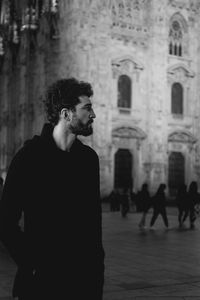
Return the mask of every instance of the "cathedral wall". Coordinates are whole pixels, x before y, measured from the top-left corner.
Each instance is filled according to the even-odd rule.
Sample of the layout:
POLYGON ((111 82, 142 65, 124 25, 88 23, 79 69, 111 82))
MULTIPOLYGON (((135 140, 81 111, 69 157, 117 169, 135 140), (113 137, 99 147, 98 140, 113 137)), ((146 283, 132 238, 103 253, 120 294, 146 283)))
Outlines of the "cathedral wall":
POLYGON ((154 193, 160 182, 168 183, 170 158, 179 156, 184 162, 185 183, 189 184, 191 180, 197 180, 200 184, 200 145, 199 141, 200 123, 200 84, 200 43, 199 39, 200 29, 200 2, 191 0, 173 0, 163 1, 157 0, 125 1, 123 5, 119 5, 123 1, 85 1, 77 0, 73 1, 60 1, 60 14, 55 27, 56 31, 53 38, 49 39, 49 33, 50 29, 45 18, 40 19, 40 29, 36 38, 32 37, 36 47, 34 52, 30 53, 27 46, 30 41, 24 36, 24 46, 20 50, 14 73, 10 64, 9 53, 1 77, 0 89, 1 101, 1 173, 5 172, 9 162, 15 151, 23 144, 24 140, 39 132, 45 119, 41 101, 46 87, 59 78, 73 76, 92 83, 94 91, 93 104, 96 115, 94 126, 94 135, 83 140, 96 150, 100 157, 101 187, 102 196, 108 195, 115 185, 116 160, 120 149, 125 150, 132 160, 131 174, 133 191, 137 192, 145 181, 149 184, 151 193, 154 193), (131 81, 131 107, 121 109, 118 104, 119 96, 119 77, 125 74, 131 81), (171 39, 170 32, 174 30, 171 24, 176 21, 180 22, 183 35, 181 51, 182 55, 172 55, 168 52, 171 39), (183 115, 172 114, 172 89, 174 83, 179 83, 183 89, 183 115))

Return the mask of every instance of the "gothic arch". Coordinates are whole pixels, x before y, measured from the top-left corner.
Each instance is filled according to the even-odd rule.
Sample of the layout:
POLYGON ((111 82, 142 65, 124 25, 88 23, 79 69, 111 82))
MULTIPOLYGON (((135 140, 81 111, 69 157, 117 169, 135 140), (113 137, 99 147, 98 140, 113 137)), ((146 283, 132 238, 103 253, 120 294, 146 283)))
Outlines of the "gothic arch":
POLYGON ((170 18, 169 23, 169 33, 168 37, 169 49, 169 54, 181 57, 188 53, 188 25, 184 17, 179 13, 176 13, 170 18))
POLYGON ((169 20, 169 28, 173 21, 176 21, 180 23, 181 27, 185 34, 186 33, 188 32, 188 26, 187 22, 183 16, 183 15, 178 12, 176 13, 174 13, 169 20))

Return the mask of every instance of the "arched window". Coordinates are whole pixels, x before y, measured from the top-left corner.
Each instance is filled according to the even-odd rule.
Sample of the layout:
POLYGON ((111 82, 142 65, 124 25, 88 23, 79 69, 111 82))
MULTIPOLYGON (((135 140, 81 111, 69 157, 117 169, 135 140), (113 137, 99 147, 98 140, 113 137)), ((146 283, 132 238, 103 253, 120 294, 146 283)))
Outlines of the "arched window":
POLYGON ((171 110, 172 114, 176 114, 181 115, 183 114, 183 88, 181 84, 176 82, 177 83, 173 83, 171 93, 171 110))
POLYGON ((178 188, 181 184, 185 183, 185 159, 182 153, 180 152, 171 152, 169 156, 168 163, 168 183, 170 195, 173 196, 175 195, 178 188))
POLYGON ((121 75, 118 80, 118 107, 121 108, 130 108, 131 106, 131 79, 126 75, 121 75))
POLYGON ((178 56, 182 56, 182 52, 183 36, 183 31, 181 26, 181 22, 177 21, 179 20, 176 20, 172 21, 169 32, 169 54, 172 55, 178 56))

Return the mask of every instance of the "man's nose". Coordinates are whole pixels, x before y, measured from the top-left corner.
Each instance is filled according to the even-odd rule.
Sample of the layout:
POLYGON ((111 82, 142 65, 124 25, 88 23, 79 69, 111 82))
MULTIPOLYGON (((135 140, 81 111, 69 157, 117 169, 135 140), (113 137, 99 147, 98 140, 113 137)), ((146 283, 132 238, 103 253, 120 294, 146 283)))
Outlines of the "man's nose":
POLYGON ((96 115, 93 109, 92 110, 90 116, 90 118, 96 118, 96 115))

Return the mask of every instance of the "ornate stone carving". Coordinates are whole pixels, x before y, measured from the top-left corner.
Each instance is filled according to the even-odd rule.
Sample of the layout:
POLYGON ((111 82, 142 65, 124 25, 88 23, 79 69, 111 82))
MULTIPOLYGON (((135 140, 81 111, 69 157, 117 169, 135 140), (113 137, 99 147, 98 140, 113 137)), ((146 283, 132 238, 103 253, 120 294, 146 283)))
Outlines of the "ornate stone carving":
POLYGON ((193 144, 196 143, 197 139, 189 132, 181 131, 175 131, 169 135, 168 138, 168 142, 174 142, 172 143, 176 142, 193 144))
POLYGON ((183 63, 179 63, 169 67, 167 71, 169 75, 171 75, 179 77, 183 77, 183 76, 187 77, 191 77, 191 78, 195 76, 195 73, 185 65, 183 63))
POLYGON ((142 140, 146 138, 147 136, 145 132, 139 128, 137 127, 127 127, 123 126, 125 127, 121 127, 114 129, 113 128, 112 135, 114 137, 124 138, 135 139, 142 140))
POLYGON ((126 42, 129 41, 139 44, 142 46, 146 46, 148 37, 148 26, 145 21, 147 18, 148 11, 148 7, 151 3, 151 1, 143 0, 131 0, 133 1, 128 0, 124 1, 120 0, 112 0, 111 3, 112 28, 112 37, 123 40, 126 42))
POLYGON ((120 58, 112 60, 112 65, 113 77, 116 78, 122 74, 126 74, 131 75, 134 73, 139 73, 137 72, 144 69, 144 68, 142 64, 138 62, 133 58, 130 56, 125 56, 120 58))
POLYGON ((168 0, 168 4, 172 6, 173 7, 181 9, 186 9, 193 12, 198 13, 200 8, 200 1, 198 0, 168 0))

